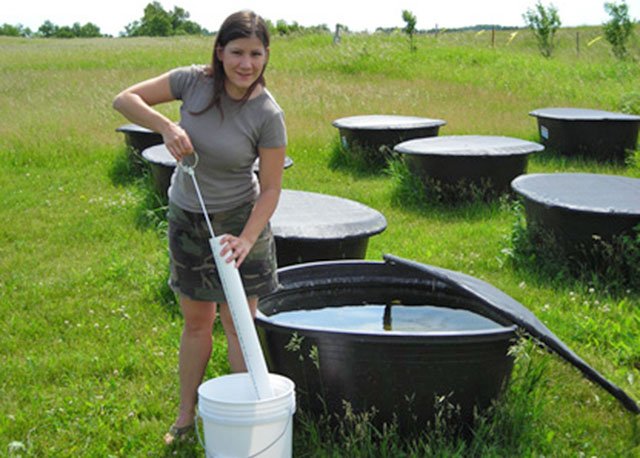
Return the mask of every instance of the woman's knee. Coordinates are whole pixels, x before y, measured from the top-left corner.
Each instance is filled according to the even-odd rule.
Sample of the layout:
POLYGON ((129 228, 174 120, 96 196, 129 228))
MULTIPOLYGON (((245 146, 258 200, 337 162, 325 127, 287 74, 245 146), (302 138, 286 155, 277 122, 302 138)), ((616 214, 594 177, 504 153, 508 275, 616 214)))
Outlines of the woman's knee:
POLYGON ((214 302, 196 301, 185 297, 180 297, 180 303, 184 320, 184 330, 187 332, 211 332, 216 316, 216 303, 214 302))

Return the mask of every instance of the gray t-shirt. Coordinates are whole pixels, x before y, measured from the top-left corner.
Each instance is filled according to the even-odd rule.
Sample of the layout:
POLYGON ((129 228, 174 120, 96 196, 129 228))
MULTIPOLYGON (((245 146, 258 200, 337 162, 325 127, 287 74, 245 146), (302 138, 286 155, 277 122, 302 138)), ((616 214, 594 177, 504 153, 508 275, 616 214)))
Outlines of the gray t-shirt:
MULTIPOLYGON (((205 75, 203 66, 194 66, 174 69, 170 74, 170 88, 173 96, 182 101, 180 125, 188 134, 199 157, 199 162, 196 168, 196 178, 209 213, 225 211, 256 200, 259 190, 258 181, 253 169, 253 165, 258 156, 258 147, 273 148, 285 146, 287 141, 283 112, 266 88, 259 96, 242 103, 223 94, 221 99, 222 115, 216 106, 199 115, 192 113, 200 111, 210 103, 212 97, 213 79, 205 75)), ((176 167, 168 193, 171 201, 187 211, 202 212, 191 178, 180 167, 176 167)))

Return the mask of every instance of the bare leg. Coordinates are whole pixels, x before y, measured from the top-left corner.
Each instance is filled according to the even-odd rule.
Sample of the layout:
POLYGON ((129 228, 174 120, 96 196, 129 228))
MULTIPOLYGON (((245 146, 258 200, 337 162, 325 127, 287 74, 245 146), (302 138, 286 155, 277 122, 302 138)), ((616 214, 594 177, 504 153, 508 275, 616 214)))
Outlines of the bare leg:
POLYGON ((216 315, 216 303, 212 302, 195 301, 185 297, 180 297, 180 304, 184 319, 184 326, 180 344, 179 361, 180 399, 179 416, 174 425, 178 427, 193 424, 197 397, 197 389, 201 382, 212 351, 212 330, 216 315))
MULTIPOLYGON (((226 335, 228 348, 228 358, 231 370, 233 373, 243 372, 247 371, 246 367, 239 343, 238 338, 228 306, 226 303, 220 303, 220 318, 226 335)), ((247 299, 251 310, 251 316, 255 317, 257 309, 258 298, 254 296, 247 299)))

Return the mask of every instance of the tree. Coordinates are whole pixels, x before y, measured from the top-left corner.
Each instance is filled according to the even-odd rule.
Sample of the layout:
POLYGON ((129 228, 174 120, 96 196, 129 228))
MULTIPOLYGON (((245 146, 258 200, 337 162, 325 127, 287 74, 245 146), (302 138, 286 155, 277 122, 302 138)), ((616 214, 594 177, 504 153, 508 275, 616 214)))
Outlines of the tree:
POLYGON ((276 20, 276 24, 275 29, 279 35, 286 35, 288 32, 288 25, 286 21, 282 19, 276 20))
POLYGON ((136 20, 126 25, 125 26, 124 32, 121 32, 120 35, 129 37, 138 36, 138 32, 140 28, 140 21, 136 20))
POLYGON ((80 37, 90 38, 95 37, 100 37, 103 35, 102 34, 99 27, 92 23, 90 22, 83 25, 80 30, 80 37))
POLYGON ((302 31, 303 27, 299 25, 295 20, 289 25, 284 19, 278 19, 275 26, 275 31, 278 35, 283 36, 302 31))
MULTIPOLYGON (((88 23, 81 25, 78 21, 71 26, 57 26, 47 19, 39 28, 36 34, 37 36, 47 38, 86 38, 101 37, 102 35, 98 26, 92 23, 88 23)), ((31 29, 24 29, 19 25, 21 32, 21 36, 31 36, 32 34, 31 29)))
POLYGON ((624 0, 620 4, 612 3, 605 3, 604 7, 611 19, 603 25, 604 35, 607 41, 611 44, 614 55, 620 59, 624 59, 627 55, 627 43, 633 31, 633 22, 629 17, 627 5, 624 0))
POLYGON ((189 20, 190 14, 182 8, 176 6, 170 14, 173 30, 173 34, 178 35, 190 35, 205 34, 209 32, 194 21, 189 20))
POLYGON ((172 19, 170 15, 162 6, 159 2, 155 1, 145 6, 143 16, 140 21, 135 21, 125 27, 128 36, 168 36, 173 35, 173 28, 172 19))
POLYGON ((194 22, 189 20, 190 14, 182 8, 176 6, 172 12, 167 12, 157 0, 145 6, 143 17, 125 26, 125 36, 164 36, 201 34, 208 33, 206 29, 194 22))
POLYGON ((561 24, 557 8, 551 4, 546 8, 539 1, 533 9, 528 9, 523 18, 526 24, 534 33, 537 40, 539 49, 542 55, 547 58, 551 57, 554 47, 554 37, 561 24))
POLYGON ((21 36, 17 27, 6 23, 4 23, 0 28, 0 35, 5 36, 16 36, 14 37, 21 36))
POLYGON ((75 37, 74 32, 72 28, 68 26, 60 26, 62 27, 57 27, 57 28, 53 36, 55 38, 73 38, 75 37))
POLYGON ((101 37, 102 35, 98 26, 92 23, 87 23, 83 25, 77 22, 71 27, 74 37, 84 38, 88 38, 101 37))
POLYGON ((39 35, 46 38, 53 37, 56 33, 58 28, 59 27, 55 25, 49 20, 47 20, 39 27, 38 32, 39 35))
POLYGON ((416 30, 417 19, 414 14, 407 10, 402 10, 402 18, 405 22, 406 26, 402 29, 407 35, 409 39, 410 49, 411 51, 415 51, 417 49, 414 41, 414 37, 416 30))
POLYGON ((167 36, 172 35, 173 28, 172 19, 168 12, 165 10, 159 2, 155 1, 146 6, 144 10, 144 14, 141 22, 142 34, 148 36, 167 36))
POLYGON ((32 35, 32 31, 27 27, 26 29, 22 24, 12 25, 5 23, 0 28, 0 35, 3 36, 28 37, 32 35))

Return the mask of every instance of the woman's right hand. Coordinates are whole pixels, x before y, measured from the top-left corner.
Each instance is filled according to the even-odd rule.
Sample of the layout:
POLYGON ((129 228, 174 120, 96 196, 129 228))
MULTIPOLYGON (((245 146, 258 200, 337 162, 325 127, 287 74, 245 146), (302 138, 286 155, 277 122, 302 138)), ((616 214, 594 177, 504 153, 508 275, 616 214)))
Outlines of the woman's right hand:
POLYGON ((186 155, 193 153, 194 149, 188 134, 181 126, 154 109, 155 105, 175 100, 170 87, 170 71, 159 76, 140 82, 124 90, 115 97, 113 104, 114 108, 119 111, 131 121, 161 134, 168 150, 178 162, 186 155))
POLYGON ((190 139, 187 133, 182 127, 175 123, 171 123, 166 130, 162 132, 163 141, 168 150, 179 163, 185 155, 193 154, 194 149, 190 139))

